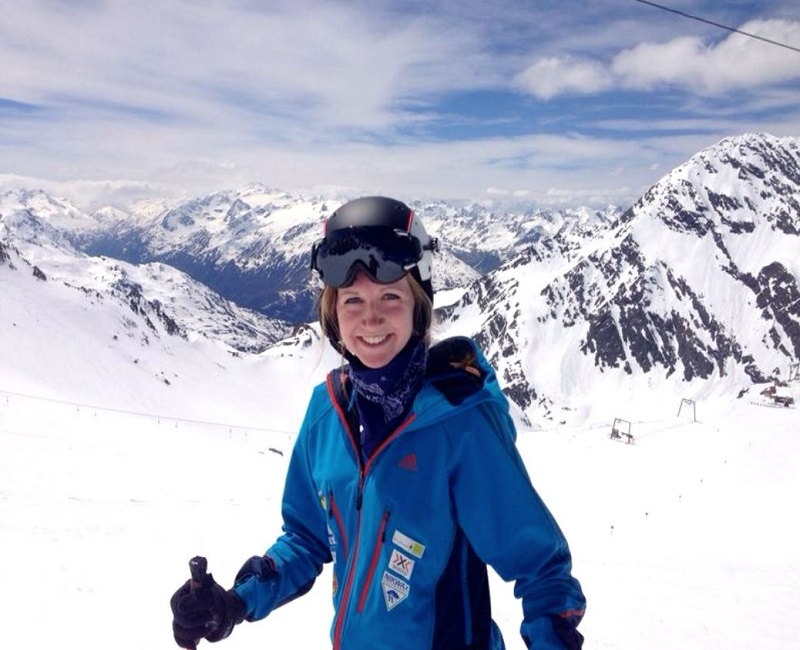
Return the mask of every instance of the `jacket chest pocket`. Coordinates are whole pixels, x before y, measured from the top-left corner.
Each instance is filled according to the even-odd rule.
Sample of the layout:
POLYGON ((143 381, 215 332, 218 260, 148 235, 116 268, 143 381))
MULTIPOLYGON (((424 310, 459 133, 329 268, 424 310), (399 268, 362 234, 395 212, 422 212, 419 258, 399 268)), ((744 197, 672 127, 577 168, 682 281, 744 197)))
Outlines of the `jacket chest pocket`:
POLYGON ((375 581, 376 574, 382 565, 383 552, 386 542, 386 533, 391 514, 388 510, 383 513, 380 521, 377 532, 371 546, 371 551, 369 551, 369 545, 365 548, 365 552, 369 552, 369 561, 357 605, 357 610, 360 614, 364 611, 366 600, 372 586, 375 581))
POLYGON ((346 559, 349 553, 348 546, 348 538, 343 513, 333 491, 329 490, 327 494, 323 497, 327 515, 328 527, 328 541, 335 564, 338 559, 336 554, 341 553, 341 558, 346 559))

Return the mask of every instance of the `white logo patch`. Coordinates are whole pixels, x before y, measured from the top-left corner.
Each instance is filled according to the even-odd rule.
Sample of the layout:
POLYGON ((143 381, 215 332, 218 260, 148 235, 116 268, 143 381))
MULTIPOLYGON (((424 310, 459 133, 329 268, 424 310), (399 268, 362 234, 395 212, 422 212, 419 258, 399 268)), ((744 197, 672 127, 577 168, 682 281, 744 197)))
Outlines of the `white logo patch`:
POLYGON ((425 546, 409 537, 398 530, 393 533, 392 541, 395 545, 405 550, 418 558, 421 558, 425 550, 425 546))
POLYGON ((406 579, 410 579, 412 573, 415 565, 415 561, 394 548, 389 563, 389 568, 401 575, 406 579))
POLYGON ((329 546, 333 547, 337 545, 337 542, 336 537, 333 531, 330 526, 329 524, 327 528, 329 546))
POLYGON ((410 585, 387 571, 384 574, 381 582, 387 611, 390 611, 409 596, 410 589, 410 585))

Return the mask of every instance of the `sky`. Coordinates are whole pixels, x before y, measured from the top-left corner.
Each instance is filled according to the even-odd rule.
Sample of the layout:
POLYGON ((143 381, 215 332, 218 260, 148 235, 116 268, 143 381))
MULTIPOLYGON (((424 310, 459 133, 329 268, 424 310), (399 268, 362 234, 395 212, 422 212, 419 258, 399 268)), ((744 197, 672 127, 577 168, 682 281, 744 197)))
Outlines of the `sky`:
POLYGON ((92 208, 107 202, 123 207, 137 198, 194 196, 256 182, 288 191, 378 193, 401 197, 533 203, 543 207, 628 206, 669 170, 723 137, 751 132, 800 137, 800 5, 794 0, 744 1, 663 0, 666 7, 789 46, 782 47, 634 0, 561 1, 483 0, 144 0, 0 0, 0 188, 38 186, 92 208))
MULTIPOLYGON (((167 650, 176 648, 171 635, 169 597, 188 577, 188 559, 204 554, 217 581, 227 588, 244 560, 265 550, 280 532, 280 497, 294 437, 312 387, 335 361, 313 347, 231 356, 219 341, 153 335, 138 316, 111 301, 52 280, 41 283, 14 254, 15 269, 0 263, 0 510, 0 609, 7 622, 3 643, 18 650, 66 647, 82 650, 167 650)), ((794 514, 800 507, 800 442, 797 409, 761 407, 757 393, 696 401, 694 409, 660 399, 643 385, 635 396, 610 384, 602 398, 612 410, 629 418, 634 445, 609 439, 611 419, 590 419, 573 426, 518 427, 518 447, 534 484, 567 537, 589 607, 580 628, 586 637, 585 650, 674 650, 681 647, 708 650, 795 649, 800 625, 795 613, 800 587, 800 551, 794 514), (642 417, 630 417, 630 400, 639 404, 642 417)), ((329 566, 310 593, 260 622, 242 624, 216 649, 227 650, 262 648, 327 648, 331 617, 329 566)), ((525 650, 518 633, 522 610, 510 586, 491 574, 493 613, 511 650, 525 650)), ((789 388, 800 399, 800 383, 789 388)))

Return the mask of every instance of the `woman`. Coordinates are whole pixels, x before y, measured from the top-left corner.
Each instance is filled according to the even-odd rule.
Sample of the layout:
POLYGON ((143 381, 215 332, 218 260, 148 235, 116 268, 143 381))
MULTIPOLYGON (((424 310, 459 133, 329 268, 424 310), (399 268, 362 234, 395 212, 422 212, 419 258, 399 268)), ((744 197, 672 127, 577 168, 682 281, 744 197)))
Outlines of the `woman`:
POLYGON ((328 219, 324 237, 312 250, 312 267, 325 285, 319 301, 322 331, 347 361, 314 390, 288 469, 283 500, 284 533, 264 555, 246 561, 228 592, 207 576, 186 583, 172 598, 174 636, 180 646, 193 648, 200 637, 214 642, 226 637, 239 621, 263 619, 274 609, 307 592, 325 563, 333 561, 334 616, 331 635, 334 650, 376 650, 403 647, 419 650, 503 649, 501 633, 491 618, 487 564, 507 581, 513 580, 523 608, 522 637, 530 649, 580 649, 583 640, 576 628, 586 604, 579 583, 572 577, 569 548, 557 524, 533 488, 514 444, 516 433, 493 371, 471 340, 459 337, 429 346, 432 306, 431 265, 437 243, 405 204, 385 197, 365 197, 345 204, 328 219))

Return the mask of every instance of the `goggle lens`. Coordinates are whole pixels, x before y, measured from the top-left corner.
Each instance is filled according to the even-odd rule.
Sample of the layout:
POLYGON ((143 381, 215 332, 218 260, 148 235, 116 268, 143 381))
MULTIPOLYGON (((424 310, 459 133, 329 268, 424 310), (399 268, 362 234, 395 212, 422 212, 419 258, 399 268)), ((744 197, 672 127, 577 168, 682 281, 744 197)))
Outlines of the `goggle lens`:
POLYGON ((318 273, 324 284, 338 288, 349 284, 357 270, 364 270, 374 281, 384 284, 394 282, 402 278, 422 257, 422 250, 419 241, 404 231, 381 227, 368 227, 364 226, 341 229, 327 235, 326 238, 315 243, 312 252, 311 268, 318 273))

